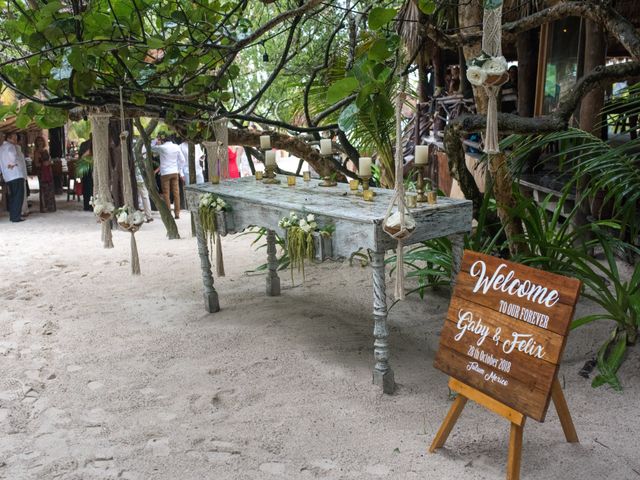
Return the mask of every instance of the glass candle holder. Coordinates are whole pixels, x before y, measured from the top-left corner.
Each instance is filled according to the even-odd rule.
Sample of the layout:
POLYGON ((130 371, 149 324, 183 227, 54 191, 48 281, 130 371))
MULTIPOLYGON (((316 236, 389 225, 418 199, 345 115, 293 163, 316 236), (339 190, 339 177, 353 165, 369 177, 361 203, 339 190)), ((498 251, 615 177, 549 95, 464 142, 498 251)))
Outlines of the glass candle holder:
POLYGON ((427 203, 430 204, 437 204, 437 192, 435 191, 430 191, 428 192, 427 193, 427 203))
POLYGON ((263 178, 263 171, 257 170, 255 172, 255 177, 257 181, 261 181, 263 178))
POLYGON ((309 171, 305 171, 304 173, 303 171, 303 181, 305 182, 309 182, 311 179, 310 173, 309 171))
POLYGON ((375 193, 371 190, 364 190, 362 193, 363 199, 366 201, 373 201, 374 199, 375 193))
POLYGON ((417 194, 413 192, 409 192, 405 194, 405 204, 407 208, 415 208, 417 205, 417 194))
POLYGON ((292 175, 288 175, 287 178, 287 185, 291 187, 296 185, 296 176, 292 175))
POLYGON ((349 181, 349 186, 352 193, 357 192, 359 189, 359 183, 360 183, 358 179, 353 179, 349 181))
POLYGON ((219 184, 220 182, 220 177, 218 176, 212 176, 211 179, 211 183, 214 184, 219 184))

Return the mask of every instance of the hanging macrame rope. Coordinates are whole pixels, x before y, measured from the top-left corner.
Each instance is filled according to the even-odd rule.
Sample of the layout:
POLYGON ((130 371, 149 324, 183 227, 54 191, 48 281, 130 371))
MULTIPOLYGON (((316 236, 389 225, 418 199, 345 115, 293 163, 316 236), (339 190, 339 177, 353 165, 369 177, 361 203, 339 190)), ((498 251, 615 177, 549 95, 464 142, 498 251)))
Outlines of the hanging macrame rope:
MULTIPOLYGON (((124 111, 122 87, 120 87, 120 108, 121 126, 120 141, 122 170, 124 203, 130 212, 135 212, 137 209, 134 204, 133 193, 131 181, 131 174, 129 162, 129 158, 128 139, 129 133, 126 129, 124 111)), ((130 221, 126 224, 119 223, 121 227, 130 232, 131 238, 130 246, 131 248, 131 271, 133 275, 140 275, 141 271, 137 246, 135 235, 140 226, 130 221)))
MULTIPOLYGON (((203 143, 206 150, 209 169, 209 181, 212 181, 213 177, 219 175, 219 159, 218 155, 219 143, 217 140, 213 142, 209 141, 203 143)), ((216 251, 215 258, 216 273, 218 277, 225 277, 224 262, 221 242, 221 238, 218 232, 216 230, 215 237, 215 247, 216 251)), ((225 131, 226 129, 226 122, 225 124, 225 131)))
MULTIPOLYGON (((504 74, 500 75, 495 74, 493 78, 489 78, 489 74, 484 88, 488 98, 487 113, 487 120, 484 144, 484 149, 485 153, 494 154, 499 152, 498 124, 497 119, 498 110, 497 101, 502 84, 508 79, 504 74)), ((501 40, 502 26, 502 0, 498 1, 486 0, 483 19, 483 27, 482 50, 494 58, 502 58, 501 40)), ((504 67, 506 70, 506 62, 504 62, 504 67)))
POLYGON ((508 79, 507 68, 507 63, 502 54, 501 42, 502 26, 502 0, 485 0, 484 7, 483 22, 482 55, 471 60, 467 72, 467 77, 472 84, 483 87, 488 99, 486 129, 484 137, 484 152, 490 154, 499 153, 498 123, 497 119, 498 111, 497 101, 501 87, 508 79))
POLYGON ((228 145, 228 131, 227 120, 223 118, 214 122, 213 127, 217 146, 216 151, 217 160, 219 167, 219 176, 223 179, 230 179, 229 168, 228 145))
MULTIPOLYGON (((112 205, 113 201, 110 190, 109 175, 109 159, 108 126, 110 115, 103 113, 94 113, 90 117, 92 136, 93 170, 94 190, 96 193, 94 196, 94 205, 97 203, 101 205, 112 205)), ((101 233, 101 237, 104 248, 113 248, 111 225, 111 214, 102 218, 101 233)))
POLYGON ((383 222, 383 229, 397 241, 396 255, 395 290, 394 295, 397 301, 405 299, 404 278, 404 259, 403 261, 404 240, 411 235, 413 228, 409 228, 407 220, 410 218, 405 203, 403 171, 403 158, 401 114, 405 96, 406 77, 403 77, 399 94, 396 99, 396 137, 395 160, 395 190, 391 201, 387 209, 383 222), (390 225, 388 221, 392 215, 394 205, 398 205, 396 214, 399 216, 399 223, 390 225))

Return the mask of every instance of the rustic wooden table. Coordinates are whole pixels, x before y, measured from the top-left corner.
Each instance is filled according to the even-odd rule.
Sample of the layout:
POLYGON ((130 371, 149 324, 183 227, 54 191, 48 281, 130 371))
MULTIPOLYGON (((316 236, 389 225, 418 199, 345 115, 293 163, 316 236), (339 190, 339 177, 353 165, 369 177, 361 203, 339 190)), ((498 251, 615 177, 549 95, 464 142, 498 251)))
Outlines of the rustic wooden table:
MULTIPOLYGON (((235 231, 241 231, 251 226, 267 227, 267 254, 268 258, 267 295, 276 296, 280 294, 280 281, 277 274, 275 232, 284 233, 278 226, 279 220, 293 211, 299 214, 315 214, 319 226, 331 224, 336 227, 332 237, 333 257, 347 257, 360 248, 365 248, 370 252, 373 277, 374 356, 376 361, 373 373, 373 382, 382 386, 384 393, 392 393, 395 388, 393 372, 389 364, 386 288, 384 259, 386 251, 394 249, 397 242, 383 231, 382 223, 393 194, 392 190, 374 189, 376 196, 374 202, 368 202, 350 193, 348 184, 339 184, 335 187, 320 187, 317 180, 305 182, 298 178, 296 187, 287 187, 286 177, 280 177, 281 184, 269 185, 256 181, 254 177, 246 177, 239 179, 229 180, 213 185, 209 183, 185 186, 185 191, 189 208, 194 216, 204 288, 205 308, 211 313, 219 311, 218 295, 215 291, 207 243, 203 233, 198 212, 199 199, 202 194, 211 193, 222 198, 232 209, 227 213, 235 231)), ((459 270, 463 247, 463 234, 471 230, 472 206, 470 201, 439 197, 436 205, 422 203, 410 211, 417 225, 412 235, 405 241, 406 245, 444 236, 451 237, 454 247, 454 278, 459 270)))

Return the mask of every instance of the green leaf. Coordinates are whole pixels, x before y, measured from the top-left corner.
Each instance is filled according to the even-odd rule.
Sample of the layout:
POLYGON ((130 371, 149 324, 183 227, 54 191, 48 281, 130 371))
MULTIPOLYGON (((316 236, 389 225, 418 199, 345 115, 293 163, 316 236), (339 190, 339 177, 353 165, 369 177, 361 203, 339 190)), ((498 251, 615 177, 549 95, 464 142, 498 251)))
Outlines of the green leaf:
POLYGON ((73 68, 79 71, 86 71, 86 52, 84 48, 80 47, 73 47, 68 57, 68 61, 73 68))
POLYGON ((418 5, 419 9, 425 14, 430 15, 434 13, 436 9, 436 5, 435 1, 431 0, 419 0, 418 5))
POLYGON ((130 97, 130 101, 136 105, 139 106, 144 106, 146 103, 146 97, 144 93, 140 92, 134 92, 130 97))
POLYGON ((150 48, 154 49, 158 49, 164 47, 165 42, 162 38, 149 36, 147 39, 147 44, 150 48))
POLYGON ((26 129, 31 122, 32 120, 31 116, 30 116, 26 110, 26 109, 22 108, 19 112, 16 118, 15 124, 18 129, 26 129))
POLYGON ((368 18, 368 22, 369 28, 373 30, 377 30, 381 28, 388 23, 396 16, 397 12, 395 9, 379 7, 374 7, 370 12, 368 18))
POLYGON ((383 62, 394 53, 387 48, 387 43, 385 39, 379 39, 374 42, 371 46, 369 50, 368 55, 369 59, 374 61, 383 62))
POLYGON ((352 77, 347 77, 337 81, 328 88, 327 95, 327 101, 332 104, 337 102, 344 98, 353 92, 359 85, 358 81, 352 77))
POLYGON ((1 121, 8 116, 14 115, 16 110, 16 104, 10 104, 4 105, 0 104, 0 121, 1 121))

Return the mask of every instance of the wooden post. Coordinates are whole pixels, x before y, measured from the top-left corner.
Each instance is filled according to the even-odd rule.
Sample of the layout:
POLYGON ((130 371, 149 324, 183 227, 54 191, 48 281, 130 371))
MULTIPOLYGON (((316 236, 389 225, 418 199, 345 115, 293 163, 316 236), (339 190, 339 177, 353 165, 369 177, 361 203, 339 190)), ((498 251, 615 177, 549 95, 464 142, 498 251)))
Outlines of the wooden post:
POLYGON ((524 424, 526 419, 526 416, 523 420, 521 426, 515 423, 511 423, 509 448, 507 466, 507 473, 506 480, 519 480, 520 476, 522 445, 524 424))
POLYGON ((457 421, 468 400, 465 396, 458 394, 434 439, 429 449, 429 453, 434 453, 436 449, 443 447, 453 427, 457 421))
POLYGON ((579 443, 579 441, 575 427, 559 381, 556 376, 551 391, 554 404, 564 433, 568 443, 579 443))

